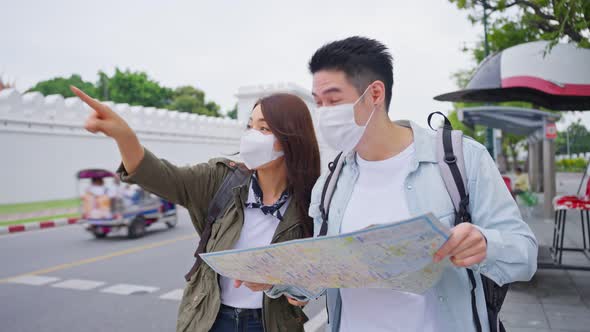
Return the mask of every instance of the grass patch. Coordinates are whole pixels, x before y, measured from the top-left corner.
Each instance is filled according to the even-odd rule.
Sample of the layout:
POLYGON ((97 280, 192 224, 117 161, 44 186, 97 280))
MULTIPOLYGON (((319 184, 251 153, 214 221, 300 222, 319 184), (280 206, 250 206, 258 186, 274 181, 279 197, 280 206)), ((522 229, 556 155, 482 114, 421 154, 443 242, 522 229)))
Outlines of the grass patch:
POLYGON ((4 221, 0 221, 0 226, 5 226, 21 224, 44 221, 49 221, 61 218, 73 218, 80 217, 80 214, 76 213, 72 213, 74 214, 64 214, 51 216, 47 216, 17 220, 4 221))
POLYGON ((51 209, 70 208, 74 208, 80 206, 81 202, 79 198, 75 198, 73 199, 60 200, 48 201, 36 202, 13 204, 4 204, 0 205, 0 214, 26 213, 51 209))

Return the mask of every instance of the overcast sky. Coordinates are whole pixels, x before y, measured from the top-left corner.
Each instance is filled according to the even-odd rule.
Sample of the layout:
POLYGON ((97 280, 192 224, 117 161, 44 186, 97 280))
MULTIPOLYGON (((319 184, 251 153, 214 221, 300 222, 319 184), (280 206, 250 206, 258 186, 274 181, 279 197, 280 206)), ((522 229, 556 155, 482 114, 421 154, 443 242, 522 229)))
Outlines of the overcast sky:
POLYGON ((406 118, 425 124, 426 115, 434 110, 449 110, 452 104, 434 101, 432 96, 457 89, 449 75, 456 71, 474 65, 469 56, 460 51, 464 44, 472 45, 482 33, 480 26, 472 26, 465 14, 445 0, 386 1, 370 0, 310 1, 231 1, 227 0, 205 1, 71 1, 63 0, 41 1, 16 1, 0 0, 0 21, 3 27, 0 36, 0 74, 16 83, 18 90, 25 90, 41 80, 78 73, 86 80, 96 81, 98 69, 112 74, 115 67, 146 71, 154 79, 169 87, 190 84, 204 90, 208 98, 220 104, 224 111, 233 107, 237 90, 241 86, 291 81, 310 90, 311 77, 307 70, 307 62, 314 51, 326 42, 354 35, 368 36, 380 40, 389 47, 394 57, 394 84, 391 117, 395 119, 406 118))

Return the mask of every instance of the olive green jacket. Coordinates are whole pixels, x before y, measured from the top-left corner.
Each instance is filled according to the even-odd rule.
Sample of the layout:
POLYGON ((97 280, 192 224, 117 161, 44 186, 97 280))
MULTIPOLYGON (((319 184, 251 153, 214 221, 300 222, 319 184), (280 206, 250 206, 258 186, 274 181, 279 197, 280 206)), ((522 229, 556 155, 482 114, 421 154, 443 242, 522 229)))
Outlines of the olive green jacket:
MULTIPOLYGON (((199 235, 203 231, 207 215, 209 203, 227 175, 236 164, 226 159, 213 159, 208 162, 187 167, 178 167, 163 159, 159 159, 145 148, 145 156, 134 173, 129 175, 121 163, 118 173, 122 181, 138 184, 145 189, 169 201, 187 207, 193 224, 199 235)), ((203 262, 185 286, 179 310, 176 332, 202 332, 209 331, 216 319, 221 303, 218 276, 207 264, 203 262)), ((249 183, 233 189, 235 198, 221 218, 216 221, 212 228, 211 236, 205 251, 210 252, 232 249, 239 238, 244 220, 244 205, 248 197, 249 183)), ((284 296, 274 299, 264 295, 263 306, 263 322, 266 332, 283 331, 303 331, 303 325, 308 319, 300 308, 289 304, 284 296)), ((304 237, 307 233, 310 221, 292 199, 273 237, 272 243, 287 241, 304 237)), ((177 271, 179 278, 186 271, 177 271)))

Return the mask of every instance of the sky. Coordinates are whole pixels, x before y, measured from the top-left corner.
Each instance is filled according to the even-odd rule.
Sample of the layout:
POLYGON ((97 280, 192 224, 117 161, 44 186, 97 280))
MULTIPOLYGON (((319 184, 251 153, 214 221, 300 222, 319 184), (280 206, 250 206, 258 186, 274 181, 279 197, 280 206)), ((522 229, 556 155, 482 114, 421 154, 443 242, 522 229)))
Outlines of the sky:
POLYGON ((223 110, 231 109, 237 100, 235 96, 240 86, 291 82, 311 90, 311 78, 306 65, 314 51, 325 43, 355 35, 375 38, 389 47, 394 58, 394 85, 390 116, 394 119, 409 119, 424 125, 429 112, 452 109, 452 104, 433 100, 434 96, 457 89, 451 75, 455 71, 475 66, 471 57, 460 50, 466 45, 471 47, 483 32, 482 26, 474 26, 467 20, 467 15, 446 0, 375 0, 353 1, 349 0, 247 1, 227 0, 205 1, 82 1, 54 0, 50 1, 0 0, 0 21, 3 27, 0 37, 0 75, 11 81, 15 79, 17 89, 24 91, 41 80, 78 73, 85 80, 96 82, 98 70, 113 73, 116 68, 146 71, 150 77, 167 86, 193 85, 205 91, 207 98, 220 104, 223 110))

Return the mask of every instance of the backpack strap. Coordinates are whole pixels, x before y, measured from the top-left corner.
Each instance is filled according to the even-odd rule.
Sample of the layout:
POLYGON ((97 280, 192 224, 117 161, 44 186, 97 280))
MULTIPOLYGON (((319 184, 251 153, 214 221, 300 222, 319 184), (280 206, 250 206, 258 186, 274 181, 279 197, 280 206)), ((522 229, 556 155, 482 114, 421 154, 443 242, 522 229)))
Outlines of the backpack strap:
MULTIPOLYGON (((436 144, 438 165, 446 188, 453 203, 455 212, 455 218, 454 225, 464 222, 472 222, 470 214, 468 210, 469 198, 462 142, 463 134, 460 130, 453 130, 451 123, 443 113, 439 112, 433 112, 428 117, 428 124, 432 130, 431 119, 434 115, 441 115, 444 119, 444 123, 441 130, 437 130, 437 140, 436 144)), ((476 304, 476 281, 475 276, 472 270, 466 268, 471 285, 471 295, 472 315, 477 332, 483 331, 481 325, 476 304)))
POLYGON ((332 196, 336 187, 336 184, 343 165, 344 160, 343 156, 343 152, 340 152, 332 162, 330 162, 328 166, 330 173, 326 179, 323 186, 320 205, 320 210, 322 219, 322 223, 320 231, 318 236, 326 236, 328 229, 328 224, 329 210, 332 196))
POLYGON ((446 188, 453 203, 456 215, 455 225, 465 221, 471 222, 468 210, 469 198, 466 173, 463 152, 463 133, 458 130, 453 130, 451 123, 440 111, 429 114, 428 123, 432 129, 430 122, 433 115, 441 115, 444 119, 444 124, 441 130, 437 130, 436 153, 439 168, 446 188))
POLYGON ((201 234, 199 243, 194 255, 196 259, 194 264, 190 270, 185 276, 185 280, 188 282, 201 264, 202 264, 202 259, 199 254, 204 253, 211 235, 212 227, 215 222, 223 213, 228 207, 233 197, 232 189, 246 183, 252 173, 242 164, 237 164, 232 162, 229 167, 233 167, 231 171, 224 179, 221 185, 215 194, 209 205, 205 226, 201 234))

